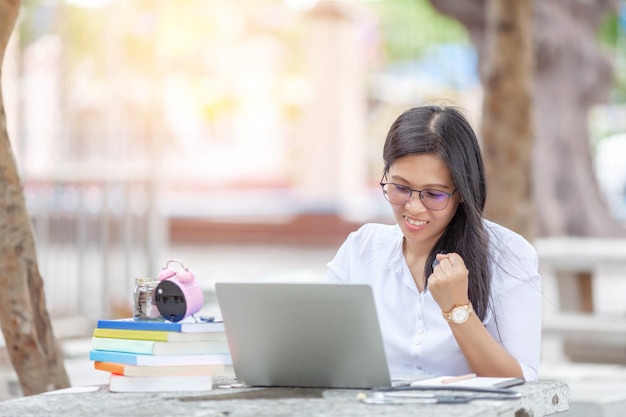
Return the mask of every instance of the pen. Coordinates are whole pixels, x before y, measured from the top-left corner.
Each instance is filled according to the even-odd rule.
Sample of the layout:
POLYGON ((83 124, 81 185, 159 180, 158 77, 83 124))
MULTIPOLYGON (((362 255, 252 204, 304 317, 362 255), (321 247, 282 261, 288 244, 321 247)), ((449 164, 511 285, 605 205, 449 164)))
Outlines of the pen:
POLYGON ((475 373, 470 373, 472 374, 468 374, 449 378, 441 380, 442 385, 443 384, 448 384, 473 378, 476 378, 476 374, 475 373))

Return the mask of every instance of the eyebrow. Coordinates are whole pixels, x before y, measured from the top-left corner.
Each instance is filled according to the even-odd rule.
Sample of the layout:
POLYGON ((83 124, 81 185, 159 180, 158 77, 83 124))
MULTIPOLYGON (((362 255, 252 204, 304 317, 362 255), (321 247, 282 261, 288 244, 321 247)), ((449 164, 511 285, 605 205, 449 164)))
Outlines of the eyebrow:
MULTIPOLYGON (((441 184, 425 184, 423 189, 436 189, 441 188, 447 190, 449 190, 453 188, 453 187, 447 185, 441 184)), ((407 184, 411 184, 411 182, 399 175, 390 175, 389 179, 396 181, 401 181, 407 184)), ((411 187, 413 187, 412 184, 411 187)))

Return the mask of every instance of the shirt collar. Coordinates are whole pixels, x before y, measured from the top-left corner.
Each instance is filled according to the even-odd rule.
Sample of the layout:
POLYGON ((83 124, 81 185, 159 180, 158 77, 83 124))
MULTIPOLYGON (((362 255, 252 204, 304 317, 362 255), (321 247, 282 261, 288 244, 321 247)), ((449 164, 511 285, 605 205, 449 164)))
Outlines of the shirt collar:
POLYGON ((400 233, 396 240, 389 257, 386 266, 389 271, 393 273, 400 277, 402 270, 402 266, 405 261, 402 249, 404 236, 400 233))
POLYGON ((402 281, 405 285, 413 291, 417 292, 417 288, 406 263, 402 250, 403 246, 404 236, 399 228, 396 224, 397 238, 395 244, 393 247, 386 264, 386 269, 390 272, 389 276, 402 281))

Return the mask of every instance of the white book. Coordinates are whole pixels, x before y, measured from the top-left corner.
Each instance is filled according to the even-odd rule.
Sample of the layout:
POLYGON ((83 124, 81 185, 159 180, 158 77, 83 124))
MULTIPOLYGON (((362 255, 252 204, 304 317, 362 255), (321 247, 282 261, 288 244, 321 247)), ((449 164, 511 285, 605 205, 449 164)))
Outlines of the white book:
POLYGON ((110 375, 109 390, 112 392, 144 392, 195 391, 207 391, 212 390, 213 384, 212 376, 208 375, 162 376, 151 377, 131 376, 127 376, 115 374, 110 375))

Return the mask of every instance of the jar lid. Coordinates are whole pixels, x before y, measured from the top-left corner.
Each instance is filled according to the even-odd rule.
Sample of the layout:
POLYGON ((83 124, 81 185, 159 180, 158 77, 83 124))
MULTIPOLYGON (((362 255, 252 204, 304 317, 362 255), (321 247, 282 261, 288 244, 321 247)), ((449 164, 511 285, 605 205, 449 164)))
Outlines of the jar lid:
POLYGON ((138 285, 142 285, 154 281, 152 278, 146 277, 140 277, 135 279, 135 283, 138 285))

